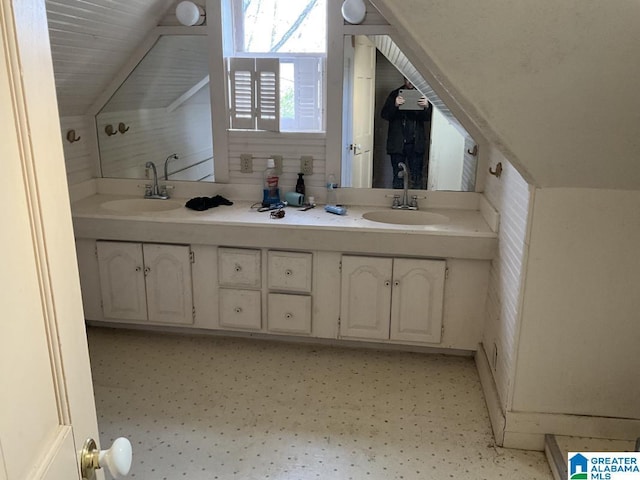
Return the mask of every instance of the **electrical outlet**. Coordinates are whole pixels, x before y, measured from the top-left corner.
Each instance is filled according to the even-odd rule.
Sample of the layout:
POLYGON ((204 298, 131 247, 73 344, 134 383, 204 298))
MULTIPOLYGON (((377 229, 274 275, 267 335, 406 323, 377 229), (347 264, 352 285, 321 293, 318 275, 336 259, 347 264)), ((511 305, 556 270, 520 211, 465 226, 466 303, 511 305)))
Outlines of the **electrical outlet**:
POLYGON ((300 163, 300 172, 306 175, 310 175, 313 174, 313 157, 311 156, 301 156, 300 163))
POLYGON ((241 173, 253 173, 253 158, 251 154, 241 154, 240 157, 240 169, 241 173))
POLYGON ((276 172, 278 175, 282 175, 283 169, 283 159, 282 155, 271 155, 270 158, 274 160, 275 168, 276 172))

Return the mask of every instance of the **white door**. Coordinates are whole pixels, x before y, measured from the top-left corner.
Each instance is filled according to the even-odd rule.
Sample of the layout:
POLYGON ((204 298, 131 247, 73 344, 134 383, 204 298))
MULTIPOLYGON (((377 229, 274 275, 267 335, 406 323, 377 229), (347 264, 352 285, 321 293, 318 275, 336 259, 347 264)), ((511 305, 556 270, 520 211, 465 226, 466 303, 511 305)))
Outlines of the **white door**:
POLYGON ((376 47, 366 36, 360 35, 354 37, 355 41, 354 58, 354 67, 352 121, 353 142, 352 147, 352 187, 359 188, 371 188, 373 172, 373 155, 375 92, 375 81, 376 47))
POLYGON ((1 232, 0 307, 3 316, 0 325, 0 476, 4 480, 61 480, 80 479, 78 453, 87 437, 97 438, 97 427, 73 238, 72 228, 47 30, 44 2, 0 0, 0 153, 3 181, 0 191, 1 232))
POLYGON ((340 336, 346 338, 375 339, 389 339, 389 327, 392 271, 393 259, 387 258, 348 256, 342 256, 342 274, 340 320, 340 336))
POLYGON ((193 315, 193 304, 190 247, 182 245, 144 244, 143 247, 147 297, 148 317, 150 322, 155 322, 179 324, 192 324, 194 320, 193 315))
POLYGON ((446 262, 441 260, 394 259, 390 338, 396 340, 418 342, 439 343, 441 339, 444 285, 446 262))

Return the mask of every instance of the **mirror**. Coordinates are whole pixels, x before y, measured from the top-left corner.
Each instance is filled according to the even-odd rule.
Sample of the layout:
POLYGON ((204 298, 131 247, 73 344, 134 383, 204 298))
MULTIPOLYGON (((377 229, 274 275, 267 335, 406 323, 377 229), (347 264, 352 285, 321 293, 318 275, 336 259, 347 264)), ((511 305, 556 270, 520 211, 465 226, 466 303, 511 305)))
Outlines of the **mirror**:
POLYGON ((425 123, 425 151, 420 187, 412 184, 411 188, 456 191, 474 191, 477 162, 477 157, 474 153, 475 142, 390 38, 385 35, 345 36, 344 49, 345 61, 343 103, 343 135, 345 146, 342 162, 342 185, 357 188, 394 188, 394 176, 390 156, 387 152, 389 122, 381 117, 381 110, 390 93, 404 84, 404 76, 410 79, 419 91, 425 95, 433 106, 431 120, 425 123))
POLYGON ((165 163, 169 180, 214 181, 213 152, 207 37, 203 35, 162 35, 105 105, 96 117, 102 177, 120 178, 147 179, 144 164, 150 160, 156 164, 159 178, 164 179, 165 163))

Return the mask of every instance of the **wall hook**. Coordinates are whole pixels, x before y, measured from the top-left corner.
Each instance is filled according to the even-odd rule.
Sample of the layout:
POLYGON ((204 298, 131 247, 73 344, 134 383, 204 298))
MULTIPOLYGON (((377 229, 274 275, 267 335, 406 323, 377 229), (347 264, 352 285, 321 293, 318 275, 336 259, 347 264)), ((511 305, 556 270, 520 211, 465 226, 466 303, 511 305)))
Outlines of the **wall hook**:
POLYGON ((467 153, 475 157, 478 153, 478 146, 479 145, 475 144, 472 150, 467 149, 467 153))
POLYGON ((500 177, 503 169, 502 164, 501 162, 498 162, 495 168, 495 170, 491 170, 493 169, 489 168, 489 173, 497 177, 498 178, 500 177))
POLYGON ((120 122, 118 126, 118 131, 122 134, 126 133, 130 128, 131 127, 127 126, 122 122, 120 122))
POLYGON ((76 131, 72 129, 68 131, 66 137, 70 144, 80 140, 82 138, 79 136, 76 137, 76 131))
POLYGON ((113 125, 106 125, 105 128, 105 132, 107 135, 108 136, 112 136, 117 134, 118 132, 114 129, 113 125))

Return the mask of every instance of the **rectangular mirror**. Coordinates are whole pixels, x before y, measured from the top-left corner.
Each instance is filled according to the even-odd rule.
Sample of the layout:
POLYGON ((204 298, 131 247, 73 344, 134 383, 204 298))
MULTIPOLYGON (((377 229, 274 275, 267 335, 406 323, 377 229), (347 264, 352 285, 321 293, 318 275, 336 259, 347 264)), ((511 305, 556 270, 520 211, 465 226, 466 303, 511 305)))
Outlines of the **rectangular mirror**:
POLYGON ((411 138, 424 138, 424 145, 417 148, 424 152, 423 160, 411 175, 414 180, 410 188, 434 190, 461 191, 474 191, 477 165, 477 157, 474 152, 474 140, 404 55, 388 35, 346 35, 344 45, 344 55, 345 61, 343 103, 343 134, 345 148, 342 160, 342 186, 357 188, 401 188, 402 183, 394 173, 390 151, 397 152, 389 141, 390 121, 382 117, 382 109, 392 92, 404 87, 406 77, 428 100, 432 107, 431 121, 414 120, 421 117, 413 113, 398 115, 396 126, 402 121, 401 129, 406 130, 410 124, 415 128, 424 128, 422 133, 411 138))

